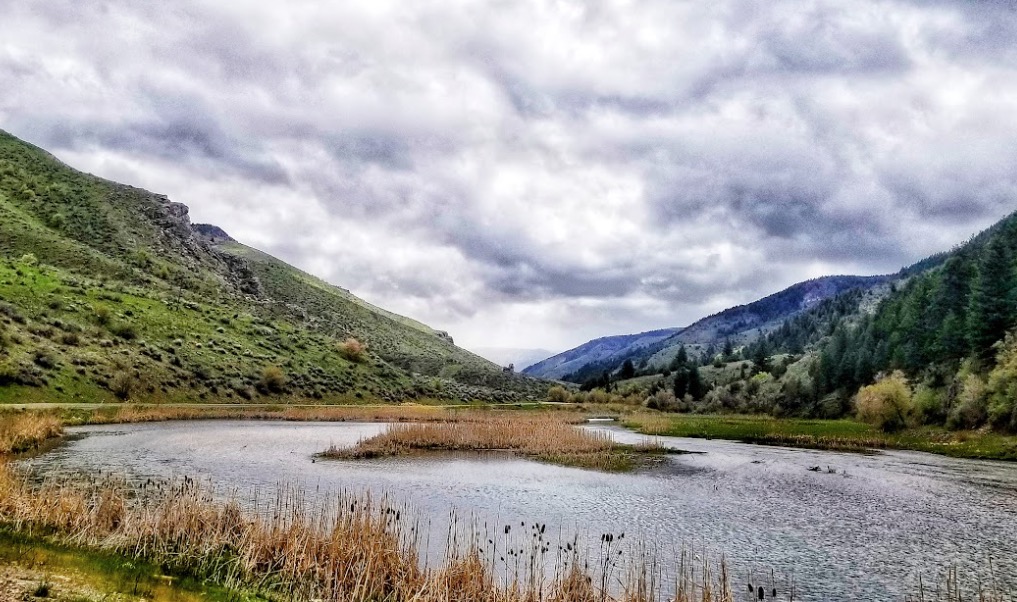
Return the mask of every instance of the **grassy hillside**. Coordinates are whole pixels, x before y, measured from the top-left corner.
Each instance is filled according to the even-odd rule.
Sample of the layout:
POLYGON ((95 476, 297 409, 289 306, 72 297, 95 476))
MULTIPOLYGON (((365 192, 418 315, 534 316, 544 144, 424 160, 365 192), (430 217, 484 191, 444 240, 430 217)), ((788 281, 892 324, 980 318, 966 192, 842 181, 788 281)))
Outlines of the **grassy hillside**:
POLYGON ((418 398, 506 401, 542 395, 546 385, 534 379, 504 374, 499 367, 452 344, 451 338, 416 321, 387 312, 272 257, 231 240, 214 243, 192 231, 186 206, 143 190, 110 182, 73 170, 41 150, 0 131, 0 401, 99 401, 119 399, 194 401, 320 399, 328 401, 395 400, 418 398))

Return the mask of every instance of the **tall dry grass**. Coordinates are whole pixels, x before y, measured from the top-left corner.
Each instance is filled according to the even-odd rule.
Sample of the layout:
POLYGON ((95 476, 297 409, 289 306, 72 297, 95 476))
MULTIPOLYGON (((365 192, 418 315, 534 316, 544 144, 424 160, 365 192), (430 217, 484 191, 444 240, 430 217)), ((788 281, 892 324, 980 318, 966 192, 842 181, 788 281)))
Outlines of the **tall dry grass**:
MULTIPOLYGON (((406 508, 364 495, 341 493, 322 503, 309 503, 300 490, 283 488, 270 498, 246 508, 235 500, 221 499, 210 488, 190 480, 133 487, 112 480, 37 485, 8 466, 0 464, 0 523, 25 534, 55 538, 74 545, 114 552, 159 563, 172 570, 277 598, 362 602, 381 600, 426 602, 654 602, 660 598, 661 586, 655 566, 637 555, 635 563, 621 566, 609 543, 602 542, 601 564, 586 561, 575 544, 554 546, 544 535, 546 526, 523 524, 513 533, 507 525, 501 537, 452 523, 444 559, 432 567, 420 561, 422 526, 406 508)), ((679 602, 733 601, 724 571, 716 576, 700 570, 700 577, 684 585, 675 599, 679 602)))
POLYGON ((78 418, 77 422, 89 424, 115 424, 168 421, 173 420, 234 419, 299 421, 352 421, 375 422, 425 421, 448 420, 452 412, 441 407, 423 406, 395 406, 373 407, 356 406, 260 407, 241 406, 235 407, 194 407, 143 405, 121 405, 108 408, 92 410, 78 418))
POLYGON ((59 436, 62 432, 62 423, 56 416, 47 413, 27 412, 6 412, 0 411, 0 455, 25 452, 35 449, 48 439, 59 436))
POLYGON ((536 414, 501 414, 477 413, 464 420, 422 423, 392 424, 382 433, 360 441, 353 447, 331 447, 322 453, 323 457, 342 459, 360 459, 399 455, 415 451, 510 451, 545 461, 572 466, 609 470, 626 470, 632 468, 637 457, 661 454, 667 451, 651 442, 635 446, 615 443, 608 434, 575 428, 573 416, 546 413, 536 414))

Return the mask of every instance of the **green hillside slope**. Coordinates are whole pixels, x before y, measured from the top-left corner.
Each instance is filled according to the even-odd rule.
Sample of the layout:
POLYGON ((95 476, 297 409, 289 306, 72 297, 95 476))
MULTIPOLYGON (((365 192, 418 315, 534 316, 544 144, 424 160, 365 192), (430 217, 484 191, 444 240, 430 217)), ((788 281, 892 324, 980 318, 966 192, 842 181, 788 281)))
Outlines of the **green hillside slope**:
POLYGON ((506 401, 541 396, 547 385, 535 379, 503 373, 499 367, 452 344, 451 338, 416 321, 387 312, 276 259, 232 241, 215 243, 192 231, 186 207, 163 196, 75 171, 41 150, 0 131, 0 401, 95 401, 119 399, 192 401, 318 399, 330 401, 399 400, 432 397, 445 399, 506 401), (367 346, 362 351, 349 338, 367 346))

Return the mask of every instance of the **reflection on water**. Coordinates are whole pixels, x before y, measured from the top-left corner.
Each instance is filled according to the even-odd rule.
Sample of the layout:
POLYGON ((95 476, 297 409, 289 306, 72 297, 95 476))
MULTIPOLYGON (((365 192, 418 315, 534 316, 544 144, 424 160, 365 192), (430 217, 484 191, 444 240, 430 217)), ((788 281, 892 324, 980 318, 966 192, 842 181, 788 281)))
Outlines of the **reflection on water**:
MULTIPOLYGON (((598 542, 601 533, 628 533, 628 539, 652 542, 663 554, 686 545, 727 555, 739 584, 748 570, 774 569, 780 574, 794 574, 802 600, 852 599, 901 600, 921 574, 927 580, 949 566, 986 577, 990 557, 998 576, 1017 577, 1017 464, 960 460, 904 451, 865 455, 756 446, 727 442, 661 437, 663 444, 700 453, 670 457, 667 466, 644 473, 617 475, 541 464, 503 454, 464 454, 357 461, 313 461, 311 456, 333 444, 351 444, 384 428, 378 424, 211 421, 83 427, 70 430, 85 435, 26 463, 47 474, 121 471, 133 478, 191 476, 247 491, 294 483, 314 492, 369 489, 410 503, 440 533, 452 507, 491 525, 536 521, 569 536, 576 532, 598 542)), ((640 441, 643 437, 612 426, 592 425, 622 441, 640 441)))

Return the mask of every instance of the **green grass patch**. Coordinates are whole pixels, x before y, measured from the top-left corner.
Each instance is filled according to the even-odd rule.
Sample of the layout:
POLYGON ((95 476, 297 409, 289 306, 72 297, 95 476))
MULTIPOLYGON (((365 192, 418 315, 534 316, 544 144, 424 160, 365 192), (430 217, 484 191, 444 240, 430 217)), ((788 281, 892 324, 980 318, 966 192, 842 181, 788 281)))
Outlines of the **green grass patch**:
POLYGON ((781 419, 763 416, 735 415, 642 414, 635 414, 623 419, 626 426, 644 434, 730 440, 748 443, 834 450, 859 451, 871 449, 899 449, 920 451, 962 458, 1007 460, 1017 461, 1017 437, 982 431, 951 431, 936 427, 915 428, 896 433, 885 433, 866 424, 851 420, 781 419))
POLYGON ((78 591, 69 598, 84 601, 114 599, 141 599, 151 602, 243 602, 268 599, 254 593, 226 588, 206 583, 189 576, 169 572, 157 565, 140 560, 107 553, 64 546, 39 537, 32 537, 0 526, 0 564, 22 568, 33 573, 42 573, 44 577, 35 591, 45 589, 47 596, 62 593, 57 589, 64 586, 78 591), (55 576, 64 577, 56 581, 55 576))

